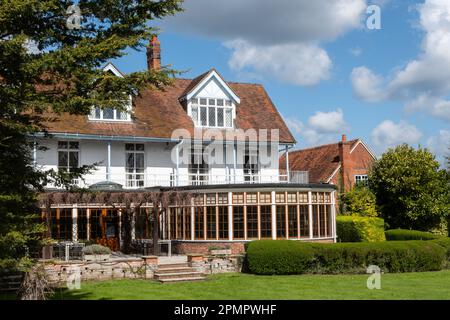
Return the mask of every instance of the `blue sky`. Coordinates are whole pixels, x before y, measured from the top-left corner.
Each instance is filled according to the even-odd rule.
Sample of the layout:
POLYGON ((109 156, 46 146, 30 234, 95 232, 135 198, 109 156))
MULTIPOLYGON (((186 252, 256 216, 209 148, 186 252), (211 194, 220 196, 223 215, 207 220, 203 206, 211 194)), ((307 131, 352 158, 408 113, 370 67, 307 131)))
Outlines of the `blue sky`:
MULTIPOLYGON (((428 147, 437 154, 441 162, 450 142, 450 0, 401 1, 397 0, 339 0, 295 1, 287 0, 259 1, 186 0, 185 12, 158 24, 161 28, 162 63, 179 70, 187 70, 183 77, 192 78, 214 66, 228 81, 254 82, 263 84, 298 141, 297 148, 338 141, 344 132, 350 138, 362 138, 379 155, 389 147, 405 142, 428 147), (381 30, 369 30, 366 25, 367 6, 375 3, 381 7, 381 30)), ((146 68, 145 52, 130 51, 128 55, 114 62, 125 73, 146 68)))

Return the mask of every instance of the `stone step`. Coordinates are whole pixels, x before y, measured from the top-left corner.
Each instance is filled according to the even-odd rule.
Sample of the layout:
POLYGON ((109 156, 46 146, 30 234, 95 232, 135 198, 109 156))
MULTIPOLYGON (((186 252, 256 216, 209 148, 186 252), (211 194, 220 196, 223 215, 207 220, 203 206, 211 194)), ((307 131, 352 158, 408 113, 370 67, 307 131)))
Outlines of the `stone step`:
POLYGON ((168 273, 162 274, 156 273, 154 274, 154 278, 158 280, 164 279, 183 278, 196 278, 201 277, 204 275, 200 272, 190 271, 191 272, 186 272, 168 273))
POLYGON ((171 268, 164 268, 162 269, 158 268, 155 272, 159 274, 171 273, 184 272, 189 272, 194 270, 190 267, 173 267, 171 268))
POLYGON ((173 283, 180 282, 197 281, 201 281, 206 279, 206 277, 202 276, 204 277, 191 277, 185 278, 181 277, 177 278, 161 279, 157 279, 162 283, 173 283))

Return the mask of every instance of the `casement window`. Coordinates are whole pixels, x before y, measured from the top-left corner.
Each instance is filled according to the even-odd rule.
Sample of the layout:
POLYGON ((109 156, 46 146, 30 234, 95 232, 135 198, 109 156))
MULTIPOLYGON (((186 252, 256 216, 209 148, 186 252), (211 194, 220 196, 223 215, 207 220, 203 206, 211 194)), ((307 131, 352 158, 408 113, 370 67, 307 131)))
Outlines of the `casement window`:
POLYGON ((292 238, 297 238, 298 236, 298 223, 297 206, 291 205, 289 205, 288 208, 288 221, 289 237, 292 238))
POLYGON ((283 206, 276 206, 276 218, 277 234, 277 238, 286 238, 286 208, 283 204, 283 206))
POLYGON ((242 206, 234 206, 233 209, 233 238, 236 239, 244 239, 245 235, 244 234, 245 229, 244 228, 244 207, 242 206))
POLYGON ((120 111, 116 109, 112 108, 106 108, 102 109, 98 107, 93 107, 89 116, 89 120, 93 120, 114 121, 130 121, 131 119, 130 112, 131 108, 127 108, 129 109, 125 111, 120 111))
POLYGON ((247 239, 257 239, 258 237, 258 207, 256 206, 247 206, 247 239))
POLYGON ((79 163, 79 142, 75 141, 58 141, 58 170, 69 172, 73 171, 73 169, 79 168, 80 164, 79 163))
POLYGON ((300 205, 300 237, 305 238, 309 238, 309 215, 308 206, 306 205, 300 205))
POLYGON ((261 222, 260 220, 261 230, 261 238, 263 239, 265 238, 270 239, 272 236, 272 225, 271 206, 261 206, 260 209, 260 216, 261 222))
POLYGON ((144 187, 144 183, 145 159, 145 149, 144 144, 125 144, 126 166, 126 183, 127 187, 144 187))
POLYGON ((201 185, 205 184, 208 180, 209 174, 209 167, 204 157, 204 150, 201 146, 199 147, 195 146, 191 148, 190 162, 188 166, 189 176, 191 184, 196 185, 201 185))
POLYGON ((233 103, 229 100, 220 99, 198 98, 194 98, 190 100, 191 106, 191 116, 195 126, 200 127, 227 128, 233 128, 233 103))
POLYGON ((219 206, 218 209, 218 214, 219 232, 218 236, 219 240, 227 240, 229 239, 228 220, 228 207, 224 206, 219 206))
POLYGON ((258 149, 255 147, 251 147, 247 145, 245 148, 244 157, 244 178, 246 182, 258 182, 259 178, 259 158, 258 149))
POLYGON ((368 175, 355 175, 355 183, 356 185, 360 185, 367 186, 368 184, 368 175))

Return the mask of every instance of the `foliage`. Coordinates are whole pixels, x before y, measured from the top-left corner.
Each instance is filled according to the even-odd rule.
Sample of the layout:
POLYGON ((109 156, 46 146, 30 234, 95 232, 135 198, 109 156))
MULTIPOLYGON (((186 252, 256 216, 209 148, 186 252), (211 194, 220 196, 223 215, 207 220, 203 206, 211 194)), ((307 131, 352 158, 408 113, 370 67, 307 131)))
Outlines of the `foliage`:
POLYGON ((31 268, 26 272, 25 277, 23 281, 19 290, 19 295, 22 300, 45 300, 49 296, 53 295, 53 289, 52 284, 49 279, 48 275, 43 264, 37 264, 31 268))
POLYGON ((246 255, 246 270, 250 271, 251 273, 269 275, 282 274, 299 274, 306 273, 311 270, 314 259, 314 251, 312 247, 299 242, 289 241, 282 241, 262 240, 249 243, 246 255))
POLYGON ((383 219, 374 217, 343 216, 336 216, 336 229, 337 233, 338 241, 345 242, 372 242, 383 241, 385 240, 384 231, 384 223, 383 219))
POLYGON ((345 208, 345 212, 342 212, 346 215, 350 215, 372 217, 377 217, 379 213, 378 213, 376 205, 376 198, 369 188, 363 185, 356 185, 353 189, 346 193, 341 195, 341 199, 345 208))
POLYGON ((385 232, 386 238, 386 240, 390 241, 407 240, 430 240, 437 239, 440 237, 431 233, 427 232, 413 230, 395 229, 391 229, 393 230, 388 230, 385 232))
POLYGON ((140 50, 157 30, 150 25, 150 20, 163 18, 181 11, 181 0, 142 1, 34 0, 13 0, 0 2, 0 199, 0 271, 29 268, 32 263, 31 254, 37 251, 44 226, 39 223, 39 210, 36 205, 36 194, 49 184, 73 189, 72 180, 90 171, 95 165, 81 167, 70 172, 43 171, 34 166, 30 150, 43 148, 33 143, 32 137, 38 133, 45 133, 48 124, 54 120, 54 115, 64 113, 87 115, 93 105, 103 108, 108 107, 124 111, 129 95, 137 96, 142 88, 149 87, 158 89, 171 84, 171 77, 176 73, 165 66, 158 71, 141 71, 118 77, 103 72, 101 67, 109 60, 124 56, 129 48, 140 50), (68 8, 75 3, 80 7, 82 17, 80 28, 67 28, 68 15, 68 8))
POLYGON ((83 254, 96 255, 107 254, 111 254, 111 250, 107 247, 101 245, 95 244, 84 247, 82 250, 83 254))
POLYGON ((433 240, 430 241, 433 242, 439 245, 445 249, 446 251, 447 262, 446 267, 450 269, 450 237, 443 237, 433 240))
POLYGON ((440 165, 433 154, 426 149, 421 148, 417 150, 405 144, 389 150, 375 163, 369 176, 370 187, 376 196, 382 217, 389 228, 398 228, 428 231, 438 226, 441 222, 446 220, 450 210, 450 200, 449 175, 447 171, 439 169, 440 165))
POLYGON ((287 241, 268 241, 255 241, 250 244, 247 251, 248 269, 251 273, 260 274, 291 274, 314 273, 326 274, 347 273, 365 273, 368 265, 378 265, 383 272, 412 272, 441 270, 446 261, 445 250, 441 245, 428 241, 409 241, 366 243, 346 243, 328 244, 306 243, 287 241), (299 267, 295 267, 297 263, 301 263, 299 267))

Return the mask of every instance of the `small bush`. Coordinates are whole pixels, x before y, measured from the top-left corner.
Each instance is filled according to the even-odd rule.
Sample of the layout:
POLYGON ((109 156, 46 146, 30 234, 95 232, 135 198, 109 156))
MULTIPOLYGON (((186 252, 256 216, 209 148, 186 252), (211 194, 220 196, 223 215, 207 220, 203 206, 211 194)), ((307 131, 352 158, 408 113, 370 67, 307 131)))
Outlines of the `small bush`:
POLYGON ((417 272, 441 270, 445 263, 446 259, 444 246, 428 241, 405 241, 369 243, 348 243, 328 244, 306 243, 290 241, 273 241, 267 240, 251 242, 248 247, 247 255, 248 267, 248 272, 258 274, 274 274, 278 275, 287 274, 317 273, 322 274, 357 273, 365 273, 368 265, 377 265, 384 272, 417 272))
POLYGON ((346 242, 376 242, 385 240, 384 227, 384 223, 383 219, 374 217, 343 216, 336 216, 336 226, 337 236, 339 241, 346 242))
POLYGON ((445 268, 450 268, 450 238, 448 237, 441 237, 441 238, 429 241, 439 245, 445 249, 446 251, 446 260, 445 268))
POLYGON ((427 232, 413 230, 397 229, 393 229, 391 230, 387 230, 385 233, 386 238, 388 241, 407 240, 432 240, 440 238, 440 236, 427 232))
POLYGON ((262 240, 249 243, 247 247, 246 264, 245 270, 254 273, 263 275, 290 274, 301 274, 306 272, 310 269, 314 259, 314 252, 311 246, 299 242, 284 240, 273 241, 271 240, 262 240))
POLYGON ((378 210, 377 212, 376 199, 375 195, 371 192, 369 188, 363 185, 356 185, 355 187, 341 196, 342 213, 346 215, 360 216, 373 217, 377 217, 379 214, 378 210))
POLYGON ((111 254, 111 250, 107 247, 101 245, 95 244, 94 245, 90 245, 83 248, 82 250, 83 254, 93 255, 110 254, 111 254))

